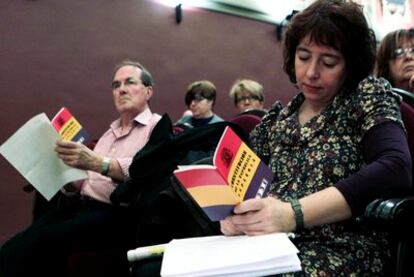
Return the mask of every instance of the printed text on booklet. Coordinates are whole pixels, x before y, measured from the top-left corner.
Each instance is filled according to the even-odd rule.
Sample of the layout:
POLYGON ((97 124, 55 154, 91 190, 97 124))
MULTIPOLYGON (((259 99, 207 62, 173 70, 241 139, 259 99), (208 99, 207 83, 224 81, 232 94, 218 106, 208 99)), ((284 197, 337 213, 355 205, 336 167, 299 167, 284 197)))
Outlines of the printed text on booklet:
POLYGON ((271 170, 236 134, 230 127, 226 127, 216 149, 213 160, 214 165, 198 165, 184 166, 174 171, 174 174, 181 184, 212 221, 216 221, 221 220, 232 213, 234 206, 249 198, 260 197, 266 194, 273 177, 271 170))

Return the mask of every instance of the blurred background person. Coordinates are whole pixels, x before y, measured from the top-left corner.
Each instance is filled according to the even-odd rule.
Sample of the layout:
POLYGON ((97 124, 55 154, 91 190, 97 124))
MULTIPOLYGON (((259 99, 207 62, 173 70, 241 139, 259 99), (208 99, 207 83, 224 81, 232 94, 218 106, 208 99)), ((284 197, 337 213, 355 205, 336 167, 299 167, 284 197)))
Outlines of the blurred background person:
POLYGON ((263 86, 257 82, 249 79, 238 79, 233 85, 230 90, 229 95, 233 101, 236 108, 238 114, 246 112, 250 110, 263 110, 263 113, 265 113, 263 108, 264 104, 264 93, 263 86))
POLYGON ((378 77, 382 77, 388 80, 394 87, 405 90, 410 92, 414 92, 414 28, 409 29, 401 29, 391 32, 384 37, 381 42, 378 50, 377 57, 376 73, 378 77))
POLYGON ((189 115, 185 115, 177 121, 176 126, 183 126, 189 128, 198 127, 217 122, 223 121, 223 119, 214 113, 213 110, 216 98, 216 89, 215 85, 211 82, 207 80, 202 80, 191 83, 188 87, 185 97, 185 103, 188 109, 193 114, 189 115))

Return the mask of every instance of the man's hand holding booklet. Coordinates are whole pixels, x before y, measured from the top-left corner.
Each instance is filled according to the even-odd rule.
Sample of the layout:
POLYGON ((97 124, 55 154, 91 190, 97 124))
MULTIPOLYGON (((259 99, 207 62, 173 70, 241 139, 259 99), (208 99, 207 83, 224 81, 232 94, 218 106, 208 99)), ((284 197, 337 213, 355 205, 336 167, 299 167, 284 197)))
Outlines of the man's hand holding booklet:
POLYGON ((20 174, 44 196, 48 201, 66 184, 77 180, 86 179, 87 175, 85 171, 70 167, 63 163, 58 157, 54 149, 56 141, 63 138, 64 139, 83 142, 87 139, 87 135, 80 124, 70 113, 66 108, 62 108, 52 120, 51 122, 44 112, 35 116, 28 121, 20 128, 5 142, 0 147, 0 153, 18 170, 20 174))

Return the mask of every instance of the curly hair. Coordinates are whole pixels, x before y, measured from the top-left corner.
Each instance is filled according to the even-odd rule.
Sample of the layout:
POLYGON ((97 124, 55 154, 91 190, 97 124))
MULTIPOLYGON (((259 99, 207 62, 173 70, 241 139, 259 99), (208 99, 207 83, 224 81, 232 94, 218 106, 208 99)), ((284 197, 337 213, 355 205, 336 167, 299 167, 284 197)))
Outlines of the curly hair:
POLYGON ((394 86, 394 82, 391 77, 389 61, 394 58, 393 54, 396 49, 399 48, 404 41, 410 41, 414 42, 414 28, 409 29, 402 29, 396 30, 387 34, 382 40, 378 49, 377 55, 376 74, 378 77, 382 77, 386 79, 394 86))
POLYGON ((351 1, 337 0, 318 0, 305 9, 301 12, 296 14, 288 25, 284 37, 284 44, 283 57, 284 61, 283 68, 288 75, 292 83, 296 83, 295 66, 295 59, 296 49, 301 40, 307 36, 314 42, 319 45, 324 45, 332 48, 340 52, 344 57, 347 75, 343 86, 349 89, 355 89, 360 81, 372 73, 375 62, 376 46, 376 41, 374 31, 369 27, 360 5, 351 1))

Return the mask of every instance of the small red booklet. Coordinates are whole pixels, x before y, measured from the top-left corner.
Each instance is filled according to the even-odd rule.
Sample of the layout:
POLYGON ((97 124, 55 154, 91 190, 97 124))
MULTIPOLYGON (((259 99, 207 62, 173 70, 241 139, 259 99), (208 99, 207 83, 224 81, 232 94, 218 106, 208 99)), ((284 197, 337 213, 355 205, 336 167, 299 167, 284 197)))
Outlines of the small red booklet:
POLYGON ((247 199, 265 195, 273 178, 273 174, 269 167, 244 143, 230 127, 226 127, 216 149, 213 160, 213 165, 199 165, 181 166, 176 171, 175 169, 174 174, 181 184, 212 221, 222 220, 227 216, 231 214, 236 205, 247 199))
POLYGON ((66 107, 62 107, 59 111, 53 118, 51 122, 54 127, 63 139, 73 141, 84 143, 88 139, 88 135, 81 125, 66 107))

